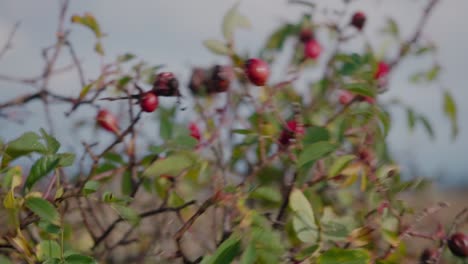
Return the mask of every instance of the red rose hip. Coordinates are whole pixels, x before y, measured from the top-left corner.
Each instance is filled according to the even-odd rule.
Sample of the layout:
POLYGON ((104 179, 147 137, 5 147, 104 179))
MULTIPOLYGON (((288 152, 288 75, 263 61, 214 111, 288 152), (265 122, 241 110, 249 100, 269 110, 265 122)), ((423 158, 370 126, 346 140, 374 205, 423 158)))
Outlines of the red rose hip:
POLYGON ((374 75, 375 80, 376 79, 380 79, 384 78, 389 74, 390 70, 390 68, 388 64, 382 61, 380 61, 379 63, 378 61, 377 69, 374 75))
POLYGON ((314 34, 312 30, 310 29, 303 29, 300 33, 299 37, 301 42, 305 43, 313 39, 314 39, 314 34))
POLYGON ((364 13, 360 11, 357 11, 353 16, 351 20, 351 25, 358 29, 358 30, 362 30, 364 26, 366 21, 366 17, 364 13))
POLYGON ((153 84, 153 90, 156 96, 166 96, 168 97, 173 96, 180 96, 179 85, 179 83, 177 79, 172 72, 162 72, 157 75, 154 83, 153 84))
POLYGON ((448 240, 448 246, 453 255, 463 258, 467 258, 468 256, 468 236, 467 236, 463 233, 459 232, 452 235, 448 240))
POLYGON ((294 120, 291 120, 287 122, 287 127, 283 129, 280 136, 279 141, 280 144, 285 146, 289 145, 290 141, 298 135, 302 135, 305 134, 305 130, 303 125, 299 124, 294 120))
POLYGON ((262 60, 257 58, 253 58, 248 60, 245 64, 245 73, 250 81, 252 83, 257 86, 261 86, 265 85, 268 79, 270 72, 268 64, 262 60))
POLYGON ((306 42, 304 46, 304 56, 307 58, 314 59, 314 60, 318 58, 320 56, 322 48, 321 47, 319 43, 315 40, 311 40, 307 42, 306 42))
POLYGON ((354 98, 355 97, 351 92, 347 91, 341 91, 340 95, 339 96, 339 100, 340 104, 345 105, 349 104, 354 98))
POLYGON ((438 258, 439 254, 437 250, 436 249, 432 249, 426 248, 422 253, 420 257, 420 264, 426 264, 435 263, 434 261, 438 258))
POLYGON ((99 125, 100 126, 106 130, 114 133, 118 133, 119 131, 119 127, 117 118, 110 112, 107 110, 103 109, 99 111, 97 115, 96 120, 99 125))
POLYGON ((157 108, 159 103, 158 98, 153 92, 148 92, 142 95, 140 102, 140 106, 143 112, 152 112, 157 108))
POLYGON ((201 135, 200 131, 198 127, 195 123, 192 122, 189 124, 190 136, 194 138, 198 141, 202 140, 201 139, 201 135))

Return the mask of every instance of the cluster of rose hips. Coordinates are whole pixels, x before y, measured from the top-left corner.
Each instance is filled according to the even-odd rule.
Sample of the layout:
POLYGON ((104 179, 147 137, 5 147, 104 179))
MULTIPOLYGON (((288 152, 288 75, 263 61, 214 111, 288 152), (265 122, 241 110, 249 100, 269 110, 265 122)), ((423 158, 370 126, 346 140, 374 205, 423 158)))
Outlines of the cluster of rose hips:
MULTIPOLYGON (((196 95, 218 93, 228 91, 233 74, 231 67, 216 65, 209 71, 199 68, 195 68, 192 74, 191 80, 189 84, 189 89, 196 95)), ((140 106, 142 111, 147 112, 152 112, 156 110, 159 104, 158 96, 163 96, 167 97, 174 96, 181 96, 179 89, 179 83, 176 77, 170 72, 162 72, 157 75, 153 85, 153 89, 138 96, 140 106)), ((253 58, 246 61, 245 66, 245 74, 252 84, 259 86, 265 85, 268 79, 270 72, 268 64, 261 59, 253 58)), ((119 134, 119 122, 116 116, 106 109, 102 109, 97 113, 96 120, 99 126, 108 131, 119 134)), ((202 139, 197 125, 191 122, 189 129, 191 132, 191 136, 198 140, 202 139)))
MULTIPOLYGON (((217 65, 210 69, 194 68, 190 79, 189 88, 194 95, 205 95, 226 92, 229 88, 233 74, 232 67, 217 65)), ((157 75, 151 91, 143 93, 139 97, 139 103, 142 111, 147 112, 152 112, 156 110, 158 106, 158 96, 181 96, 179 89, 179 83, 176 77, 170 72, 164 72, 157 75)), ((246 61, 244 65, 244 73, 248 80, 255 86, 262 86, 266 85, 270 72, 269 65, 264 61, 258 58, 251 58, 246 61)), ((304 47, 304 58, 309 59, 317 60, 323 49, 310 28, 304 28, 300 34, 300 40, 304 47)), ((287 146, 298 135, 304 134, 304 127, 294 120, 290 120, 282 131, 279 140, 280 145, 287 146)), ((96 119, 99 125, 103 128, 114 133, 119 133, 119 127, 118 120, 112 113, 104 109, 99 111, 96 119)), ((376 102, 373 97, 357 96, 348 91, 343 91, 339 99, 341 104, 346 105, 354 100, 365 101, 372 104, 376 102)), ((366 19, 364 13, 358 12, 352 16, 350 24, 359 30, 363 29, 366 19)), ((380 61, 374 78, 378 80, 385 78, 389 71, 388 65, 380 61)), ((201 134, 196 124, 190 122, 189 129, 191 132, 191 136, 198 140, 201 140, 201 134)))
POLYGON ((322 49, 322 48, 319 42, 317 41, 313 32, 310 28, 306 28, 301 31, 299 38, 302 43, 304 48, 303 51, 304 57, 307 59, 311 59, 316 60, 320 56, 322 49))
MULTIPOLYGON (((162 72, 157 75, 152 90, 144 93, 142 93, 138 96, 139 102, 140 107, 143 112, 152 112, 156 110, 159 104, 158 96, 181 96, 178 88, 179 84, 178 81, 172 73, 168 72, 162 72)), ((98 113, 96 119, 98 125, 108 131, 118 134, 120 130, 119 127, 119 122, 116 116, 109 111, 105 109, 101 109, 98 113)))
POLYGON ((193 69, 191 78, 190 79, 189 88, 194 95, 206 95, 225 92, 229 89, 230 84, 233 77, 233 72, 230 66, 226 66, 216 65, 211 69, 205 69, 197 67, 193 69))
MULTIPOLYGON (((458 257, 463 258, 468 258, 468 236, 461 232, 458 232, 453 234, 448 238, 447 243, 448 247, 452 254, 458 257)), ((435 263, 435 260, 439 258, 440 252, 436 249, 432 249, 426 248, 422 253, 420 257, 420 264, 426 264, 435 263)))

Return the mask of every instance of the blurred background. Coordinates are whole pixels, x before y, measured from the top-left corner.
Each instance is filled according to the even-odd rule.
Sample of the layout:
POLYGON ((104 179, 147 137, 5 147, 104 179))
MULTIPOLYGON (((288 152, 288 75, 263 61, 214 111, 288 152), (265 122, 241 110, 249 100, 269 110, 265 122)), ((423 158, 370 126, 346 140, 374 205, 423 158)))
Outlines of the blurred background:
MULTIPOLYGON (((468 96, 466 81, 468 65, 468 31, 466 13, 468 0, 442 0, 430 17, 421 37, 434 41, 438 47, 438 63, 443 67, 438 82, 429 84, 413 84, 407 80, 413 73, 427 69, 432 66, 432 61, 425 59, 404 60, 391 74, 389 91, 381 97, 384 101, 397 97, 427 116, 434 127, 436 138, 431 140, 420 125, 411 133, 408 129, 405 111, 393 111, 394 124, 388 138, 391 149, 406 175, 427 177, 435 180, 445 187, 466 186, 468 182, 468 104, 464 103, 468 96), (443 114, 440 87, 449 89, 456 101, 458 109, 459 134, 455 141, 451 139, 450 123, 443 114)), ((224 63, 223 59, 209 52, 201 43, 207 39, 222 39, 221 22, 225 13, 236 1, 231 0, 165 1, 144 0, 132 1, 130 6, 127 0, 83 0, 71 2, 69 15, 90 12, 97 18, 102 30, 108 35, 104 38, 105 58, 109 61, 121 54, 130 52, 152 64, 164 64, 167 70, 173 71, 182 82, 182 93, 188 94, 186 87, 192 66, 199 65, 206 66, 215 63, 224 63)), ((57 1, 49 0, 38 1, 28 0, 20 1, 0 0, 0 45, 3 45, 15 23, 21 23, 13 40, 13 47, 0 61, 0 75, 20 77, 31 77, 40 75, 43 67, 42 49, 53 44, 58 19, 59 5, 57 1)), ((374 47, 383 58, 392 55, 391 43, 383 38, 375 38, 384 25, 386 16, 397 20, 402 37, 406 38, 414 32, 418 19, 428 0, 355 0, 348 11, 350 16, 356 9, 367 13, 368 19, 364 32, 374 47)), ((253 26, 250 30, 236 31, 236 44, 239 51, 256 55, 273 29, 286 21, 296 22, 304 12, 304 6, 290 4, 285 0, 250 0, 241 2, 239 10, 249 18, 253 26)), ((76 121, 94 123, 95 109, 82 107, 67 120, 63 114, 70 107, 58 105, 53 108, 56 135, 66 148, 82 151, 81 140, 89 139, 96 131, 73 133, 72 124, 76 121)), ((27 131, 46 127, 43 105, 38 101, 27 104, 26 110, 18 108, 7 109, 9 113, 24 118, 25 123, 19 124, 0 118, 0 138, 8 141, 27 131)), ((84 69, 86 79, 91 80, 98 76, 101 63, 94 53, 93 38, 89 30, 74 26, 71 38, 84 69)), ((76 71, 70 71, 53 77, 50 84, 52 90, 60 94, 77 96, 81 89, 76 71)), ((0 103, 33 90, 28 86, 0 80, 0 103)), ((329 8, 341 7, 342 0, 313 1, 329 8)), ((298 84, 304 86, 314 79, 314 73, 303 75, 298 84)), ((279 64, 274 70, 273 79, 281 79, 281 73, 286 69, 279 64)), ((70 64, 69 58, 61 58, 59 65, 70 64)), ((350 43, 351 49, 363 43, 350 43)), ((105 132, 99 132, 99 136, 105 139, 105 132)), ((327 51, 327 44, 324 38, 323 47, 327 51)))

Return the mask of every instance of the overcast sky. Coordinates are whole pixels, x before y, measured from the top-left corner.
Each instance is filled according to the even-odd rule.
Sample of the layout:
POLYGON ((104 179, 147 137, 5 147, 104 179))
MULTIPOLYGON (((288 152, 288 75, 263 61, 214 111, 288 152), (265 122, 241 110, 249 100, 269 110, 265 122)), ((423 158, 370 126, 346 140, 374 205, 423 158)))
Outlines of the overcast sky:
MULTIPOLYGON (((468 100, 467 76, 468 72, 468 19, 465 14, 468 9, 468 0, 441 0, 422 36, 439 44, 439 57, 442 67, 441 84, 452 92, 458 103, 460 132, 458 140, 453 143, 450 139, 450 124, 442 115, 440 89, 435 85, 410 85, 407 80, 409 75, 418 70, 428 69, 428 60, 408 61, 391 74, 390 90, 383 98, 399 97, 419 111, 427 115, 435 127, 437 140, 432 143, 420 127, 411 135, 406 128, 406 119, 402 112, 394 112, 395 124, 389 137, 392 150, 404 166, 415 165, 425 174, 431 176, 444 176, 452 182, 468 179, 468 105, 461 100, 468 100)), ((202 45, 202 41, 209 38, 222 38, 220 24, 225 11, 237 1, 227 0, 198 0, 194 1, 170 0, 81 0, 71 2, 70 13, 82 14, 87 11, 93 13, 100 23, 102 30, 108 34, 104 42, 108 60, 125 52, 132 52, 153 64, 165 64, 182 78, 184 83, 192 65, 209 65, 213 63, 222 63, 223 59, 208 52, 202 45)), ((21 25, 14 39, 14 48, 0 62, 0 74, 26 77, 38 75, 42 67, 41 49, 51 44, 56 29, 58 8, 58 1, 48 0, 0 0, 0 47, 4 41, 14 23, 21 20, 21 25)), ((253 29, 235 33, 239 51, 248 50, 255 54, 264 43, 266 37, 275 27, 285 21, 297 21, 304 9, 296 5, 288 5, 286 0, 243 0, 239 9, 252 21, 253 29)), ((350 13, 357 9, 365 11, 368 16, 368 26, 364 29, 367 36, 375 35, 388 15, 398 20, 403 37, 413 32, 416 21, 426 0, 360 0, 353 3, 350 13)), ((72 33, 72 41, 76 47, 79 57, 83 59, 87 79, 95 78, 100 63, 93 54, 93 43, 91 34, 86 30, 74 27, 72 33)), ((27 107, 33 114, 24 125, 17 125, 0 118, 0 137, 8 140, 25 131, 38 129, 45 122, 40 104, 33 103, 27 107)), ((53 79, 51 86, 53 90, 65 94, 76 95, 80 88, 75 73, 71 72, 53 79)), ((32 89, 22 85, 0 82, 0 102, 32 89)), ((64 131, 57 134, 60 139, 70 144, 78 140, 64 131)), ((95 112, 81 111, 74 118, 92 117, 95 112)), ((384 50, 385 43, 371 39, 377 50, 384 50)), ((337 0, 314 1, 335 6, 342 2, 337 0)), ((62 118, 63 108, 58 107, 55 114, 62 118)), ((304 76, 306 82, 314 79, 304 76)), ((62 60, 61 65, 66 64, 68 60, 62 60)), ((82 135, 83 140, 90 135, 82 135)))

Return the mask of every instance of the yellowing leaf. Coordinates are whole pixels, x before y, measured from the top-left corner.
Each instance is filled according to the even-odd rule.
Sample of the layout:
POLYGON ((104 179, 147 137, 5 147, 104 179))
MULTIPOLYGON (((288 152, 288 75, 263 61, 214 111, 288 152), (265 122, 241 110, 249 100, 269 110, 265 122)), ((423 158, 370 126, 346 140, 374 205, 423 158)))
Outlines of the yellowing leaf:
POLYGON ((226 14, 224 17, 222 26, 223 34, 226 40, 231 41, 233 38, 234 30, 237 28, 251 28, 251 24, 247 17, 244 16, 239 13, 238 9, 239 3, 236 3, 226 14))
POLYGON ((164 159, 159 159, 149 166, 143 174, 148 177, 153 177, 163 175, 177 175, 186 169, 190 168, 196 161, 194 157, 188 153, 180 153, 168 157, 164 159))
POLYGON ((16 202, 13 190, 10 190, 6 195, 3 201, 3 204, 6 209, 12 209, 16 208, 16 202))
POLYGON ((230 55, 231 53, 230 49, 222 42, 217 40, 209 39, 210 40, 205 40, 203 43, 206 48, 207 48, 212 52, 219 55, 230 55))
POLYGON ((304 242, 309 243, 316 243, 318 236, 318 228, 315 221, 314 213, 312 209, 311 205, 307 199, 302 192, 298 189, 293 189, 290 196, 289 202, 289 206, 294 213, 293 220, 293 226, 296 233, 299 239, 304 242))
POLYGON ((337 176, 348 164, 356 158, 354 155, 345 155, 337 158, 330 168, 328 172, 328 176, 331 177, 337 176))

